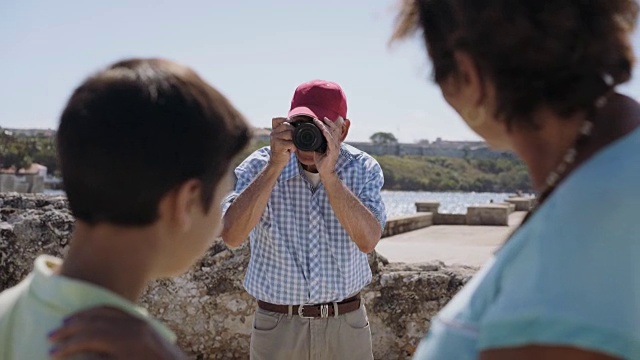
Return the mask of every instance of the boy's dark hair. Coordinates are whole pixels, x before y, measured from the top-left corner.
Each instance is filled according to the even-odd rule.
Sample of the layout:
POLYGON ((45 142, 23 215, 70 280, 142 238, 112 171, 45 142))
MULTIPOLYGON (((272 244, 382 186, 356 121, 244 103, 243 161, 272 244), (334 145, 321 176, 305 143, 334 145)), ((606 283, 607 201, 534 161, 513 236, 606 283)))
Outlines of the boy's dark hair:
POLYGON ((226 98, 204 81, 190 68, 162 59, 131 59, 118 62, 90 77, 74 92, 62 114, 57 139, 64 185, 72 212, 76 218, 90 224, 105 222, 121 225, 149 225, 157 219, 159 200, 188 179, 199 179, 203 185, 202 204, 205 210, 209 210, 216 185, 227 174, 231 160, 247 143, 251 136, 249 127, 243 117, 226 98))
POLYGON ((458 74, 454 54, 456 50, 466 51, 473 58, 481 75, 488 77, 496 85, 497 117, 505 120, 509 126, 517 123, 535 127, 530 116, 540 105, 546 105, 561 116, 569 116, 579 110, 591 110, 596 100, 616 85, 629 81, 634 57, 628 35, 634 29, 638 14, 638 3, 634 0, 523 0, 405 0, 392 41, 419 31, 423 36, 433 64, 433 78, 438 83, 458 74))

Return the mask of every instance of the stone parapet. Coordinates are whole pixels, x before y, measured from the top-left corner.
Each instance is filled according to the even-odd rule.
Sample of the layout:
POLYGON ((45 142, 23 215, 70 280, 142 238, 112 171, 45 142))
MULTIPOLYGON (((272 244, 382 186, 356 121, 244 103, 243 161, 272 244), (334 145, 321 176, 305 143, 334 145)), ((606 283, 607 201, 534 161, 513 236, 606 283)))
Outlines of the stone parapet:
POLYGON ((427 227, 433 225, 433 213, 420 213, 418 214, 410 215, 393 218, 389 219, 386 224, 382 236, 383 238, 427 227))
POLYGON ((533 203, 535 203, 535 198, 528 198, 524 199, 516 198, 511 198, 502 203, 491 203, 482 205, 470 206, 465 214, 454 214, 438 213, 440 202, 416 202, 415 204, 417 213, 428 211, 433 213, 433 225, 486 225, 490 226, 497 225, 505 226, 508 225, 509 215, 517 211, 525 211, 520 209, 525 208, 530 209, 533 203))

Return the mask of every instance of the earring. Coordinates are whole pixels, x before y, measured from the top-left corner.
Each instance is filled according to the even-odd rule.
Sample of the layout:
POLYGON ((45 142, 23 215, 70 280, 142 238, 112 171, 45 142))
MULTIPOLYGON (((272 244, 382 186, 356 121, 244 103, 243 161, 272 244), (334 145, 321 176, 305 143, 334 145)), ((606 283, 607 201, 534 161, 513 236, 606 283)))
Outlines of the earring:
POLYGON ((485 106, 480 106, 473 109, 467 109, 462 115, 467 124, 472 128, 477 127, 483 124, 486 120, 486 110, 485 106))

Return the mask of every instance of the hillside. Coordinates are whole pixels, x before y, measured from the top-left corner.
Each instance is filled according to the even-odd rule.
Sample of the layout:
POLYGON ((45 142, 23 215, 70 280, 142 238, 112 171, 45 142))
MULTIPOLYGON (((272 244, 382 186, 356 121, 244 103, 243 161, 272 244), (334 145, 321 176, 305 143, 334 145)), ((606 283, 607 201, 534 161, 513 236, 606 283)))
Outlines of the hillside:
MULTIPOLYGON (((518 191, 531 192, 531 187, 526 168, 522 162, 511 157, 506 157, 494 159, 473 159, 421 156, 397 156, 385 155, 383 156, 374 156, 381 166, 385 177, 384 189, 393 190, 418 191, 464 191, 487 192, 514 192, 518 191)), ((257 148, 268 145, 266 142, 261 142, 247 149, 235 159, 235 166, 257 148)))
POLYGON ((385 189, 394 190, 453 191, 500 192, 531 191, 531 185, 526 168, 521 161, 509 158, 487 159, 469 159, 417 156, 377 156, 376 158, 382 167, 385 178, 385 189))

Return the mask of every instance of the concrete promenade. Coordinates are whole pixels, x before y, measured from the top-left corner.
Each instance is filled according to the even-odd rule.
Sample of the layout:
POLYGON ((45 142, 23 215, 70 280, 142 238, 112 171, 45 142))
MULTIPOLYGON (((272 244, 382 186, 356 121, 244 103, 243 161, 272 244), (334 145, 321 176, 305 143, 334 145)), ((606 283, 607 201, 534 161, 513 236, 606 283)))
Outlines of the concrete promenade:
POLYGON ((399 262, 414 263, 439 260, 449 265, 456 264, 462 265, 479 266, 485 263, 520 223, 527 213, 523 211, 516 211, 509 216, 509 226, 479 226, 457 225, 436 225, 381 239, 375 250, 392 262, 399 262))

